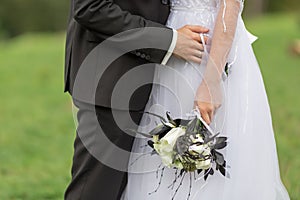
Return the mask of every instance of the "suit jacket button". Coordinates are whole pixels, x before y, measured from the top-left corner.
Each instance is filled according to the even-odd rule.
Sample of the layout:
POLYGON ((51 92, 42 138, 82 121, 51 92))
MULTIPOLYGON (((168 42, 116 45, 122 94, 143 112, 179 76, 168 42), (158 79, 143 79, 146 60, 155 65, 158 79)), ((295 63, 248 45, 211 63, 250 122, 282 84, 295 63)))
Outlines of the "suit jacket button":
POLYGON ((161 0, 162 4, 167 5, 169 4, 168 0, 161 0))
POLYGON ((147 56, 145 54, 141 54, 141 58, 145 58, 147 56))
POLYGON ((151 58, 150 55, 147 55, 145 59, 148 60, 152 59, 151 58))
POLYGON ((139 56, 142 54, 140 52, 136 52, 136 55, 139 56))

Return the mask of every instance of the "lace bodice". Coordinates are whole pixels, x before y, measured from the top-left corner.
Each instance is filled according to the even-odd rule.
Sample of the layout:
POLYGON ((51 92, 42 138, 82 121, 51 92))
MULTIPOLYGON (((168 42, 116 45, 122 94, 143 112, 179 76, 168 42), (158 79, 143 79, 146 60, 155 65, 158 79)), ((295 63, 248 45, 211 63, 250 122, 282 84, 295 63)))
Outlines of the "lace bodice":
MULTIPOLYGON (((171 0, 171 6, 174 7, 190 8, 192 9, 215 8, 219 6, 222 3, 226 2, 226 0, 171 0)), ((241 10, 242 10, 244 2, 244 0, 235 0, 241 3, 241 10)))
POLYGON ((171 12, 167 25, 168 26, 176 29, 181 27, 187 24, 195 24, 203 26, 208 28, 212 31, 209 34, 212 38, 212 32, 214 25, 215 20, 218 9, 217 10, 219 0, 171 0, 171 12))

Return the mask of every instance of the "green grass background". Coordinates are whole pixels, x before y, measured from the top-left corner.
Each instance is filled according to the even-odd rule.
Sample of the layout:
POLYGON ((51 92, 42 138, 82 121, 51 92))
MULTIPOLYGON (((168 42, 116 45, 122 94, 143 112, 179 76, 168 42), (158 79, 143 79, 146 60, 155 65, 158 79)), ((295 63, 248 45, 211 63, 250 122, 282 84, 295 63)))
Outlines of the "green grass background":
MULTIPOLYGON (((64 34, 46 34, 29 34, 7 41, 0 41, 0 200, 30 200, 63 199, 63 192, 70 178, 70 170, 73 150, 74 126, 71 109, 71 104, 69 96, 63 93, 63 78, 64 34)), ((292 200, 300 200, 300 132, 300 95, 299 91, 300 83, 300 57, 291 56, 287 48, 292 40, 300 37, 300 30, 299 19, 294 15, 276 14, 250 20, 246 23, 250 31, 259 37, 259 40, 253 45, 264 77, 272 111, 281 170, 282 179, 288 190, 292 200)))

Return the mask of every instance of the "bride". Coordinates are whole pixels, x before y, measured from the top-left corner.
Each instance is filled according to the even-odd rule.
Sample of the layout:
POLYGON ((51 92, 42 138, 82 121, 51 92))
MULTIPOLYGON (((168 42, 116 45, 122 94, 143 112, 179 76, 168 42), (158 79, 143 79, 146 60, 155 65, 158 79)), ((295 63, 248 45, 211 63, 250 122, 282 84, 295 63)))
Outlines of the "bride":
MULTIPOLYGON (((204 46, 204 54, 199 56, 202 60, 201 64, 187 62, 175 56, 171 57, 166 66, 157 66, 154 79, 154 84, 149 101, 145 110, 163 116, 167 110, 173 118, 189 118, 193 108, 199 110, 203 120, 208 123, 213 131, 229 138, 229 144, 223 152, 229 166, 228 171, 231 177, 225 177, 216 172, 205 181, 202 174, 191 173, 183 178, 175 181, 178 176, 175 169, 170 169, 163 166, 159 156, 151 154, 152 149, 146 145, 147 140, 142 137, 136 138, 133 146, 128 175, 128 184, 122 196, 123 200, 148 200, 175 199, 182 200, 186 199, 197 200, 288 200, 289 196, 280 178, 276 148, 268 102, 261 74, 251 46, 256 38, 246 31, 241 15, 243 4, 243 0, 171 0, 171 12, 166 26, 176 29, 187 24, 201 25, 210 29, 209 33, 201 36, 204 43, 204 38, 210 38, 204 46)), ((148 132, 156 126, 159 121, 155 116, 144 114, 139 128, 139 132, 148 132)))

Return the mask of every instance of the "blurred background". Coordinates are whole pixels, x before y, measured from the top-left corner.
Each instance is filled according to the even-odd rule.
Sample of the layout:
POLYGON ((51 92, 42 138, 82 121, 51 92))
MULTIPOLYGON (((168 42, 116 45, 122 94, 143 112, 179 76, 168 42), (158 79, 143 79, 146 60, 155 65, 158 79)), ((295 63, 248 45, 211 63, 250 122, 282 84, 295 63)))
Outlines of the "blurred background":
MULTIPOLYGON (((0 200, 28 200, 63 199, 63 192, 69 182, 75 132, 70 97, 63 93, 63 73, 65 32, 68 14, 69 0, 0 0, 0 161, 0 200)), ((300 5, 299 0, 248 0, 245 7, 244 16, 246 25, 251 32, 259 37, 253 46, 263 74, 270 102, 281 170, 282 179, 288 190, 292 200, 300 200, 300 194, 300 91, 300 5)))

